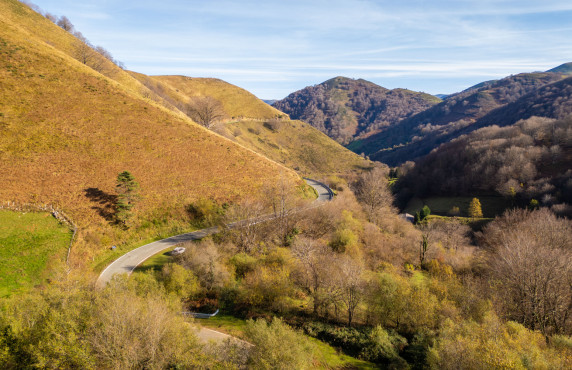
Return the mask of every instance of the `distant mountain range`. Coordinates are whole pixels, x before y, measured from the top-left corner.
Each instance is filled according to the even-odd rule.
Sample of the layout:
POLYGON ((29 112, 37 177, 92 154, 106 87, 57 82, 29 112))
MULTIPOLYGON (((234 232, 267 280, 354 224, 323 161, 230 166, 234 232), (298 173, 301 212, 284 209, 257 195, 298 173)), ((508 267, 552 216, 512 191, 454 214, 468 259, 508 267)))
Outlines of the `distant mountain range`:
MULTIPOLYGON (((364 153, 374 159, 393 165, 418 158, 428 153, 442 143, 446 142, 460 135, 490 124, 507 125, 493 118, 502 116, 506 122, 514 123, 520 119, 531 117, 516 114, 511 118, 500 112, 507 106, 521 105, 516 102, 523 98, 530 102, 531 94, 544 87, 563 80, 567 76, 560 73, 545 72, 543 73, 525 73, 494 81, 489 81, 448 97, 445 101, 418 114, 410 117, 369 137, 351 143, 348 148, 358 153, 364 153)), ((552 118, 561 118, 561 114, 542 113, 537 106, 534 112, 552 118)), ((555 85, 555 89, 560 90, 559 85, 555 85)), ((560 92, 566 96, 565 91, 560 92)), ((543 104, 549 104, 546 100, 543 104)))
POLYGON ((440 145, 461 135, 489 125, 507 126, 532 116, 562 118, 571 113, 570 78, 572 74, 572 63, 567 63, 545 72, 523 73, 496 80, 484 81, 458 93, 435 96, 401 89, 389 90, 367 81, 338 77, 293 93, 272 105, 294 118, 304 120, 355 152, 390 165, 395 165, 422 157, 440 145))
POLYGON ((396 89, 390 90, 363 79, 356 80, 344 77, 337 77, 317 85, 307 87, 291 94, 283 100, 275 102, 273 106, 290 115, 290 118, 304 120, 340 143, 347 144, 361 137, 366 137, 417 113, 421 112, 442 101, 438 98, 428 94, 402 89, 396 89))

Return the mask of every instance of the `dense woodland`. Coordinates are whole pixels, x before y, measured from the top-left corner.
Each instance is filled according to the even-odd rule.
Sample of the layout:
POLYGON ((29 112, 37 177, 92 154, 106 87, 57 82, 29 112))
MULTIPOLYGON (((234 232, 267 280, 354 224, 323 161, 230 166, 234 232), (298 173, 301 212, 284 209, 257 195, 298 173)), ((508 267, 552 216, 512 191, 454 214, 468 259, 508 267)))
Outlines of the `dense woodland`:
POLYGON ((288 114, 294 119, 299 119, 309 123, 335 140, 343 144, 347 144, 357 138, 376 132, 401 120, 426 109, 439 102, 438 98, 425 94, 402 89, 390 90, 361 79, 355 80, 342 77, 337 77, 323 83, 305 88, 291 94, 282 100, 276 102, 272 105, 288 114))
POLYGON ((506 126, 535 115, 551 118, 565 118, 571 111, 570 86, 572 79, 560 73, 547 72, 521 74, 488 83, 448 97, 441 103, 406 119, 372 136, 351 144, 349 148, 359 153, 363 152, 373 159, 392 165, 398 165, 408 160, 414 160, 423 156, 440 145, 471 131, 491 125, 506 126))
POLYGON ((402 177, 399 182, 400 196, 406 199, 411 195, 422 197, 438 195, 465 195, 496 192, 511 199, 516 203, 527 204, 533 199, 563 215, 571 216, 572 192, 572 170, 570 166, 572 158, 572 116, 562 120, 534 117, 520 121, 513 125, 505 127, 491 126, 470 133, 443 145, 413 165, 409 162, 402 166, 402 177))
POLYGON ((476 233, 456 219, 425 221, 416 226, 396 216, 387 180, 388 169, 378 168, 347 181, 336 179, 337 198, 321 207, 294 213, 295 201, 277 187, 267 198, 268 204, 251 201, 234 205, 222 214, 197 205, 196 220, 206 226, 259 215, 269 205, 278 211, 275 220, 227 230, 215 237, 186 245, 187 251, 160 269, 137 273, 129 279, 119 279, 101 292, 62 277, 40 291, 6 300, 0 318, 1 359, 8 367, 101 368, 223 367, 228 368, 306 368, 320 365, 320 353, 308 336, 330 343, 344 352, 382 367, 405 368, 569 368, 572 364, 571 318, 572 296, 569 281, 572 271, 572 221, 557 217, 548 210, 511 210, 476 233), (196 340, 192 323, 180 316, 181 311, 211 312, 218 308, 226 314, 248 319, 243 338, 251 344, 232 342, 206 345, 196 340))

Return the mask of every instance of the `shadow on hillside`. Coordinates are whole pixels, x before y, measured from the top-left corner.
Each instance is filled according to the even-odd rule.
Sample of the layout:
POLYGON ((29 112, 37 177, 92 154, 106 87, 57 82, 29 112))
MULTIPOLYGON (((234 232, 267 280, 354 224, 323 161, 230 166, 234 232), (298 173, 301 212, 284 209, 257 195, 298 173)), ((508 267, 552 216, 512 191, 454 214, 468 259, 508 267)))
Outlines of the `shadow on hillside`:
POLYGON ((100 216, 109 222, 115 222, 115 217, 116 209, 117 195, 107 193, 97 188, 84 188, 85 195, 90 201, 98 204, 91 207, 96 210, 100 216))

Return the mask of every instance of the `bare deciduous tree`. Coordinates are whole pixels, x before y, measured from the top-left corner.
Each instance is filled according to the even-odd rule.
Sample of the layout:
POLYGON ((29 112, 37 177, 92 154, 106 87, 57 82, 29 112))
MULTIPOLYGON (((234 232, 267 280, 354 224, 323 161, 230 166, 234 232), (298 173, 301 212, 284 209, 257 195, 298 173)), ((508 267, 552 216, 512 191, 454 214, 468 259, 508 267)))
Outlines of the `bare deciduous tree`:
POLYGON ((292 252, 298 262, 298 265, 294 275, 297 282, 311 297, 313 302, 313 311, 314 315, 319 316, 320 310, 324 310, 329 300, 338 298, 339 291, 334 279, 336 272, 332 270, 333 263, 335 258, 334 252, 328 247, 313 240, 305 238, 301 238, 293 245, 292 252))
POLYGON ((262 233, 264 228, 261 221, 264 214, 264 207, 262 203, 256 200, 246 199, 239 204, 230 208, 226 214, 227 225, 233 223, 232 229, 230 233, 231 239, 241 252, 252 252, 262 237, 262 233))
POLYGON ((63 29, 68 32, 72 33, 74 29, 74 26, 69 19, 65 16, 61 16, 58 20, 56 24, 63 29))
POLYGON ((348 326, 351 327, 355 312, 359 304, 363 297, 364 286, 363 273, 363 266, 359 263, 347 256, 341 256, 338 260, 337 267, 339 271, 338 279, 340 290, 340 297, 346 308, 348 319, 348 326))
POLYGON ((189 103, 186 110, 187 115, 196 122, 209 129, 217 122, 226 116, 221 102, 209 96, 204 97, 194 97, 189 103))
POLYGON ((80 41, 77 45, 72 55, 75 59, 100 73, 108 75, 113 69, 112 63, 116 64, 116 62, 107 50, 100 46, 94 47, 87 38, 85 38, 81 32, 74 32, 74 36, 80 41))
POLYGON ((572 332, 572 221, 559 219, 546 209, 531 212, 523 210, 512 210, 485 228, 484 241, 490 250, 489 260, 490 272, 496 285, 504 315, 510 319, 517 321, 532 329, 539 330, 546 334, 572 332))
POLYGON ((268 186, 265 191, 265 197, 269 207, 273 210, 274 217, 272 221, 274 223, 277 234, 283 244, 288 244, 287 238, 295 223, 294 214, 295 209, 300 206, 294 194, 295 184, 284 176, 282 174, 276 184, 268 186))
POLYGON ((389 187, 387 179, 388 169, 377 167, 370 171, 362 174, 354 185, 354 190, 356 197, 363 205, 370 219, 374 222, 377 217, 377 214, 382 208, 391 206, 393 199, 389 187))

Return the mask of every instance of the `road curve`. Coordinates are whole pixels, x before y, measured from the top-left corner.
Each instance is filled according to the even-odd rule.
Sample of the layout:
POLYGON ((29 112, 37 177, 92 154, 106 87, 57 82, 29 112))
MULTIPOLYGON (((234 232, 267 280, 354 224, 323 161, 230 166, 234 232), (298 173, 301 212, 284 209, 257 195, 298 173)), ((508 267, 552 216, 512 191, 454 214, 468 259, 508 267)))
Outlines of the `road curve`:
MULTIPOLYGON (((219 227, 213 227, 174 236, 147 244, 126 253, 111 263, 99 276, 95 285, 96 289, 104 288, 111 280, 115 274, 123 274, 121 273, 131 274, 136 267, 152 256, 164 250, 179 244, 189 241, 197 240, 216 233, 219 231, 219 227)), ((315 202, 323 202, 331 200, 334 195, 333 191, 326 185, 318 181, 308 178, 304 178, 307 184, 313 187, 319 195, 315 202)))
POLYGON ((307 184, 314 188, 318 194, 318 199, 317 197, 316 202, 320 202, 332 200, 334 196, 334 194, 332 190, 325 184, 321 182, 308 178, 304 178, 307 184))

